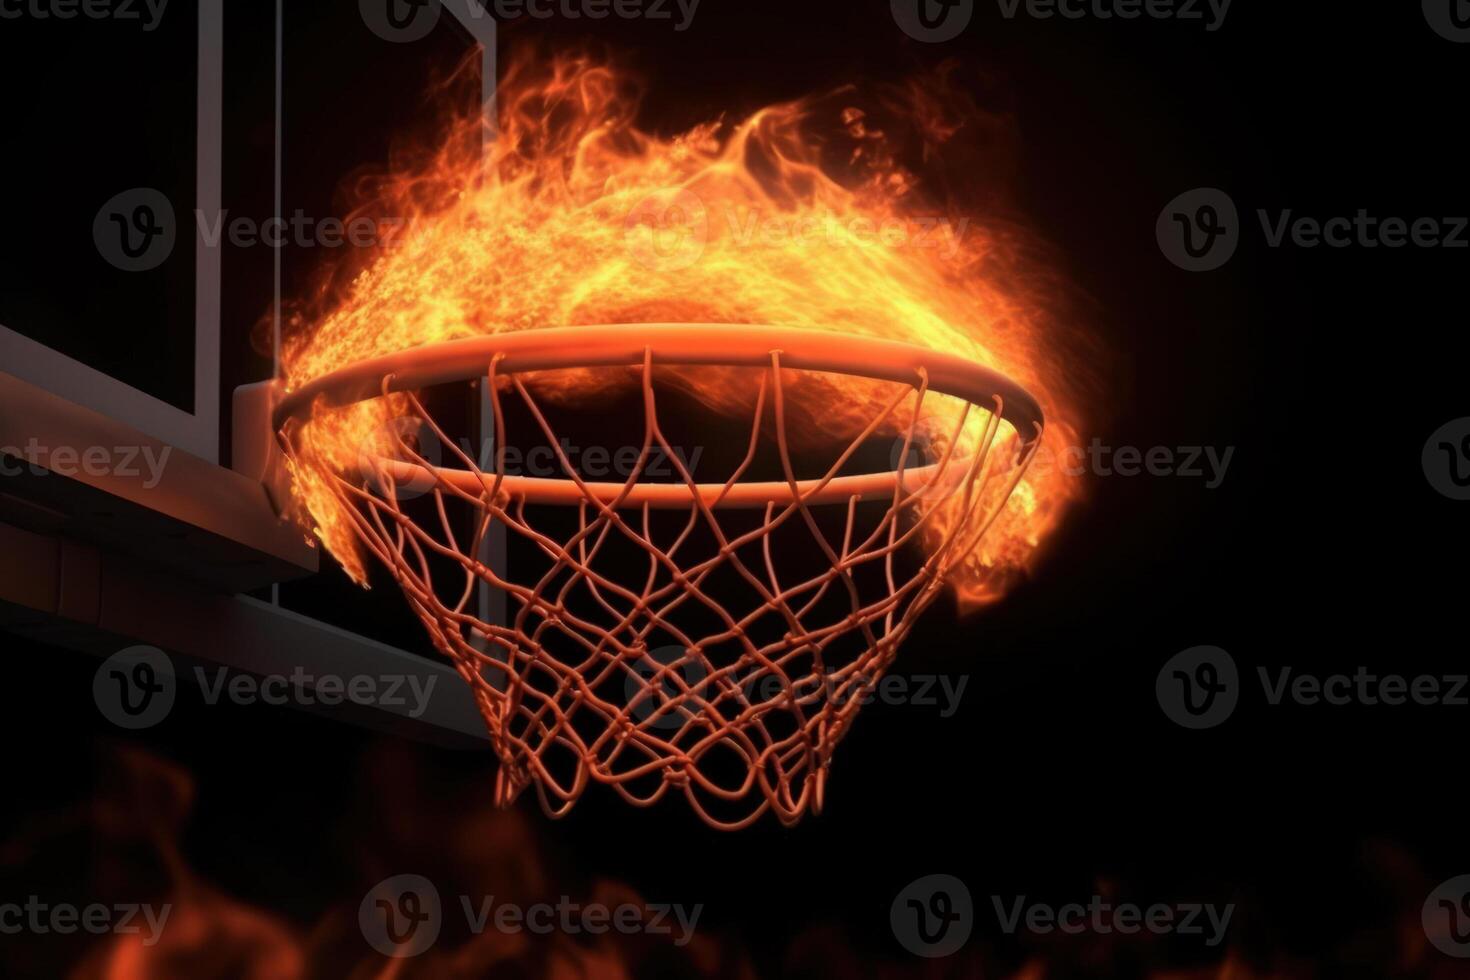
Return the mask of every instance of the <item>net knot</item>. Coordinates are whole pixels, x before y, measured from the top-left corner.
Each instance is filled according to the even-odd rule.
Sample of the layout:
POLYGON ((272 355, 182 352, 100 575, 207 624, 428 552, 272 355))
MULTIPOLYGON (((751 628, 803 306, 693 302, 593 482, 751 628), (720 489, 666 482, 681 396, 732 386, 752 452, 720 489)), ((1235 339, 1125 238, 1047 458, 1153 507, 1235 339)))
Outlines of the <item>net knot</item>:
POLYGON ((663 780, 674 788, 685 789, 689 786, 691 777, 689 771, 692 761, 686 757, 677 757, 670 760, 663 773, 663 780))

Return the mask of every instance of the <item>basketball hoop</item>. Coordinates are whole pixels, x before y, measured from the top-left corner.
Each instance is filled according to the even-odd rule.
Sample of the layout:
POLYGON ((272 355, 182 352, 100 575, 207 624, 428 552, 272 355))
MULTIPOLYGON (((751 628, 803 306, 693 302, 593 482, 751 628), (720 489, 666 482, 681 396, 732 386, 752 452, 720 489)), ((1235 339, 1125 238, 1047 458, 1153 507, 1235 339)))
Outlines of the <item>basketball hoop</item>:
POLYGON ((659 323, 531 330, 430 345, 360 362, 318 378, 283 397, 272 419, 288 457, 318 472, 348 515, 359 540, 395 577, 435 645, 471 685, 499 760, 496 801, 506 806, 533 784, 547 813, 565 815, 592 781, 611 786, 633 804, 651 806, 671 790, 683 793, 703 820, 720 829, 743 829, 770 809, 787 826, 821 807, 831 756, 919 615, 940 593, 948 570, 976 547, 1018 485, 1039 443, 1044 417, 1035 399, 999 373, 962 357, 891 341, 810 329, 659 323), (559 479, 506 473, 505 394, 519 397, 543 440, 559 447, 554 430, 522 376, 538 371, 640 368, 644 430, 638 464, 624 482, 587 481, 558 447, 559 479), (700 483, 672 450, 659 421, 653 375, 655 367, 749 369, 756 392, 748 452, 727 480, 700 483), (785 373, 793 370, 895 383, 900 393, 815 475, 800 476, 788 441, 785 373), (315 414, 390 395, 406 398, 436 446, 459 461, 458 467, 436 466, 412 440, 399 437, 394 456, 372 455, 358 469, 334 469, 302 449, 300 436, 315 414), (461 451, 417 394, 434 385, 482 380, 492 402, 497 458, 490 468, 461 451), (909 468, 925 398, 958 399, 954 428, 935 462, 909 468), (535 574, 499 573, 480 560, 484 539, 497 526, 536 557, 535 574), (900 415, 903 453, 886 473, 847 473, 864 446, 900 415), (476 617, 470 600, 482 582, 505 593, 512 608, 504 626, 476 617), (774 449, 781 479, 747 479, 757 451, 774 449), (661 450, 672 462, 679 480, 653 483, 646 474, 648 459, 661 450), (455 504, 470 508, 475 532, 456 535, 447 510, 455 504), (917 571, 900 569, 906 547, 927 534, 917 571), (399 489, 421 487, 425 513, 409 515, 399 489), (532 521, 538 509, 554 513, 570 527, 558 533, 532 521), (1016 454, 994 451, 1003 422, 1014 430, 1016 454), (812 576, 792 572, 803 561, 821 566, 812 576))

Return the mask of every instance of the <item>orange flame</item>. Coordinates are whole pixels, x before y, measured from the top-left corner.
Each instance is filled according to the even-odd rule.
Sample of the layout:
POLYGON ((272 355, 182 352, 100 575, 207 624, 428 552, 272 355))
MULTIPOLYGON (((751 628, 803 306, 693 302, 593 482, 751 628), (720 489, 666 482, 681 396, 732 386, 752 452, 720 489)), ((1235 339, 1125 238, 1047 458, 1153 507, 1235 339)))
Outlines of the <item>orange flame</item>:
MULTIPOLYGON (((775 324, 889 338, 965 355, 1013 378, 1036 394, 1049 418, 1043 453, 1074 443, 1079 413, 1060 363, 1041 269, 1029 274, 1024 237, 947 211, 925 208, 916 176, 896 162, 897 152, 866 110, 848 105, 824 113, 815 99, 771 106, 737 122, 711 121, 665 139, 637 128, 638 95, 628 75, 590 56, 515 61, 500 89, 499 137, 482 150, 480 116, 462 117, 430 159, 383 180, 383 203, 412 229, 327 299, 286 353, 287 380, 292 387, 358 360, 445 340, 517 330, 607 323, 690 322, 775 324)), ((993 600, 1032 559, 1080 488, 1060 472, 1032 473, 1019 486, 982 543, 949 572, 952 587, 965 607, 993 600)), ((395 410, 387 399, 317 415, 303 436, 304 451, 337 471, 352 466, 395 410)), ((793 394, 833 434, 855 431, 884 395, 874 383, 825 375, 793 394)), ((360 582, 366 575, 350 523, 318 473, 299 465, 296 484, 324 544, 360 582)), ((706 370, 691 387, 714 413, 735 413, 749 399, 749 380, 706 370)), ((948 140, 957 129, 930 98, 915 105, 913 116, 933 139, 948 140)), ((959 407, 951 405, 923 422, 928 452, 941 452, 959 407)), ((570 373, 555 380, 562 398, 579 398, 616 372, 570 373)), ((980 418, 960 435, 962 443, 979 440, 980 418)))

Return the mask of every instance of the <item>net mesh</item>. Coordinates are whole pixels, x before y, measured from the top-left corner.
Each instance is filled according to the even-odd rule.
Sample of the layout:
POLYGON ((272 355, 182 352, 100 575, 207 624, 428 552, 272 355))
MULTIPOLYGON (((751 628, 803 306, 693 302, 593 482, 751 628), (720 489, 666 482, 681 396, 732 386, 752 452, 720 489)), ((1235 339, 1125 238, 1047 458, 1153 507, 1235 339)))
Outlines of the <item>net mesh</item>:
POLYGON ((472 688, 499 762, 495 799, 504 807, 533 786, 547 814, 563 816, 593 782, 611 787, 631 803, 648 807, 669 794, 683 795, 703 821, 722 829, 744 828, 769 811, 788 826, 821 807, 832 754, 885 674, 917 617, 941 593, 947 570, 975 548, 1016 489, 1038 440, 997 439, 1003 406, 965 403, 945 414, 948 438, 924 438, 925 398, 934 399, 923 372, 881 405, 852 441, 832 449, 820 477, 799 479, 787 430, 786 373, 774 352, 769 370, 751 369, 755 397, 747 452, 722 484, 699 484, 660 426, 651 357, 641 370, 643 436, 635 467, 615 490, 585 481, 530 386, 490 364, 485 372, 495 429, 493 460, 470 458, 433 418, 419 395, 405 395, 418 432, 398 437, 396 454, 350 472, 308 458, 347 512, 363 545, 393 575, 435 646, 472 688), (516 490, 505 463, 507 401, 514 399, 555 457, 557 478, 577 489, 574 506, 540 506, 516 490), (897 459, 887 490, 832 501, 830 488, 875 437, 890 437, 897 459), (727 506, 763 451, 779 460, 781 492, 754 508, 727 506), (657 458, 668 462, 684 502, 678 506, 627 503, 657 458), (488 615, 477 602, 483 582, 505 599, 504 615, 488 615), (511 545, 509 568, 495 568, 486 544, 497 537, 511 545), (446 453, 462 467, 452 480, 427 457, 446 453), (949 446, 919 465, 918 446, 949 446))

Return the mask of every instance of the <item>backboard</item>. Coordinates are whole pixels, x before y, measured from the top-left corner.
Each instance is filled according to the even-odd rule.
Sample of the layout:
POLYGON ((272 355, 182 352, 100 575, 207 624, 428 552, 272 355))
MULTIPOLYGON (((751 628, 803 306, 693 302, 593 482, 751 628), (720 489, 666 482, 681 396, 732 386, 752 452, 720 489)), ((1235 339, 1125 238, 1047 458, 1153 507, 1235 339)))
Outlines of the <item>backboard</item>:
MULTIPOLYGON (((29 6, 0 22, 0 78, 10 92, 0 173, 10 190, 11 228, 0 247, 0 627, 102 655, 136 642, 260 675, 314 660, 319 670, 444 669, 421 652, 421 631, 385 622, 400 598, 352 587, 295 526, 279 518, 258 472, 242 472, 233 421, 235 389, 272 378, 278 369, 283 320, 290 305, 341 252, 374 245, 391 227, 353 228, 343 191, 353 173, 387 166, 398 136, 422 122, 427 88, 455 64, 479 59, 485 100, 492 98, 495 80, 494 22, 469 0, 409 5, 394 1, 347 3, 294 15, 284 2, 29 6)), ((484 733, 467 695, 457 704, 447 683, 435 712, 410 727, 477 741, 484 733)), ((493 616, 497 597, 484 594, 480 611, 493 616)), ((366 719, 398 727, 401 718, 366 719)))

